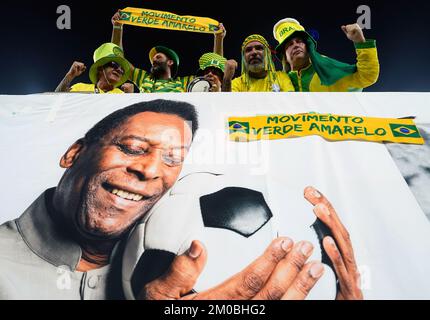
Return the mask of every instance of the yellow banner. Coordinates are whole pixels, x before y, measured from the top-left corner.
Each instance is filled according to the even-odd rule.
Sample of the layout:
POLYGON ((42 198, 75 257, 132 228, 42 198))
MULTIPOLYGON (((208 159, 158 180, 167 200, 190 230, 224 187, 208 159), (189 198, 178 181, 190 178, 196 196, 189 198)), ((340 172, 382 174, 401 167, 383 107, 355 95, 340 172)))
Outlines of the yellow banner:
POLYGON ((218 28, 219 22, 211 18, 190 16, 181 16, 173 13, 148 9, 128 7, 120 10, 120 23, 143 27, 157 28, 161 29, 207 33, 217 33, 222 31, 218 28))
POLYGON ((294 137, 300 137, 312 135, 318 135, 328 140, 338 141, 345 140, 362 140, 376 142, 389 142, 413 144, 424 144, 424 141, 412 119, 373 118, 369 117, 345 116, 329 114, 306 113, 290 115, 288 114, 270 115, 265 115, 250 117, 229 117, 228 120, 230 140, 241 142, 260 140, 265 140, 284 139, 294 137))

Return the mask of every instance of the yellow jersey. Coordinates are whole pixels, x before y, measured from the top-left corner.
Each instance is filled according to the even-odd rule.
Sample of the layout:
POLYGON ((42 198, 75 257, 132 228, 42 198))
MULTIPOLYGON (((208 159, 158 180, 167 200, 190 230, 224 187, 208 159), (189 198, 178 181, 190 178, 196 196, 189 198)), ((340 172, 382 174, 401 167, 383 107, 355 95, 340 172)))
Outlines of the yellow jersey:
POLYGON ((248 77, 249 81, 249 86, 247 86, 246 81, 244 73, 239 77, 232 80, 232 92, 284 92, 295 91, 289 75, 282 71, 275 71, 273 76, 275 80, 272 84, 269 77, 269 74, 264 78, 259 79, 250 77, 248 77))
POLYGON ((106 92, 98 88, 96 89, 94 84, 79 83, 75 83, 70 89, 70 92, 74 92, 91 93, 110 93, 117 94, 124 93, 121 89, 117 88, 114 88, 113 90, 106 92))

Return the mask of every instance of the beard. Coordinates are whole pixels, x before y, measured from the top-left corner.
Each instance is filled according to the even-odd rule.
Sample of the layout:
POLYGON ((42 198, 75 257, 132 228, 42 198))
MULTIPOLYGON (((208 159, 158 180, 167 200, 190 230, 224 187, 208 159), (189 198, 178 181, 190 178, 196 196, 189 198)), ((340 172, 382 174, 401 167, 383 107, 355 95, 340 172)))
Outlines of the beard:
POLYGON ((247 64, 248 68, 248 71, 254 73, 259 73, 266 70, 265 69, 264 63, 262 60, 261 62, 253 64, 247 64))
POLYGON ((161 76, 167 72, 168 70, 168 66, 167 61, 164 61, 160 62, 154 62, 154 63, 151 68, 151 74, 155 77, 157 78, 161 76))

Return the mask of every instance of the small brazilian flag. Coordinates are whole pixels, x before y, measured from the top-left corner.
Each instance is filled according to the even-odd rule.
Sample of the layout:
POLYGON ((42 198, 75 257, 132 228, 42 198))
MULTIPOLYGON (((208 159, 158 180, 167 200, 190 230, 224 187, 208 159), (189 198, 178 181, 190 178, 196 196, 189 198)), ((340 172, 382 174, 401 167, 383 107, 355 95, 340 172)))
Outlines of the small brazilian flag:
POLYGON ((130 21, 132 13, 131 12, 127 12, 121 11, 120 16, 120 20, 123 21, 130 21))
POLYGON ((238 132, 242 133, 249 134, 249 122, 230 121, 229 124, 229 132, 232 133, 238 132))
POLYGON ((395 124, 389 124, 392 131, 394 137, 400 137, 417 138, 421 138, 420 134, 416 126, 415 125, 395 124))

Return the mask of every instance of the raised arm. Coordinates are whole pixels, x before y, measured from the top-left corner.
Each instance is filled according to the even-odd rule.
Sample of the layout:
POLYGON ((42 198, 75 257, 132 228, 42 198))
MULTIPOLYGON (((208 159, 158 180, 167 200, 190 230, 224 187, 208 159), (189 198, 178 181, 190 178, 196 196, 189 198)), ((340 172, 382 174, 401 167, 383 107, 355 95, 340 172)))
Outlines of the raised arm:
MULTIPOLYGON (((119 23, 120 17, 120 10, 119 10, 112 16, 111 20, 113 27, 112 31, 111 42, 119 46, 124 50, 123 45, 123 40, 122 42, 123 36, 123 24, 119 23)), ((130 63, 130 79, 135 69, 134 65, 130 63)))
POLYGON ((214 45, 213 52, 218 54, 222 56, 224 56, 223 53, 223 44, 226 33, 226 30, 222 23, 221 24, 220 22, 219 27, 222 31, 223 32, 215 33, 214 34, 214 45))
POLYGON ((119 24, 120 16, 120 12, 119 10, 112 16, 111 20, 113 27, 111 39, 111 42, 123 48, 122 40, 123 34, 123 26, 120 22, 119 24))
POLYGON ((231 59, 226 61, 225 66, 224 76, 222 86, 222 91, 225 92, 231 92, 232 90, 232 80, 233 78, 238 65, 236 61, 233 59, 231 59))
POLYGON ((355 23, 356 24, 343 25, 341 27, 347 38, 353 42, 356 49, 357 57, 357 71, 352 75, 340 80, 342 85, 345 85, 346 87, 365 88, 375 83, 379 76, 380 67, 379 64, 376 46, 376 41, 367 39, 365 37, 362 30, 359 25, 355 23))
POLYGON ((55 92, 69 92, 70 90, 70 83, 77 77, 84 73, 86 69, 86 67, 83 62, 74 61, 70 69, 66 74, 62 81, 60 83, 55 90, 55 92))

